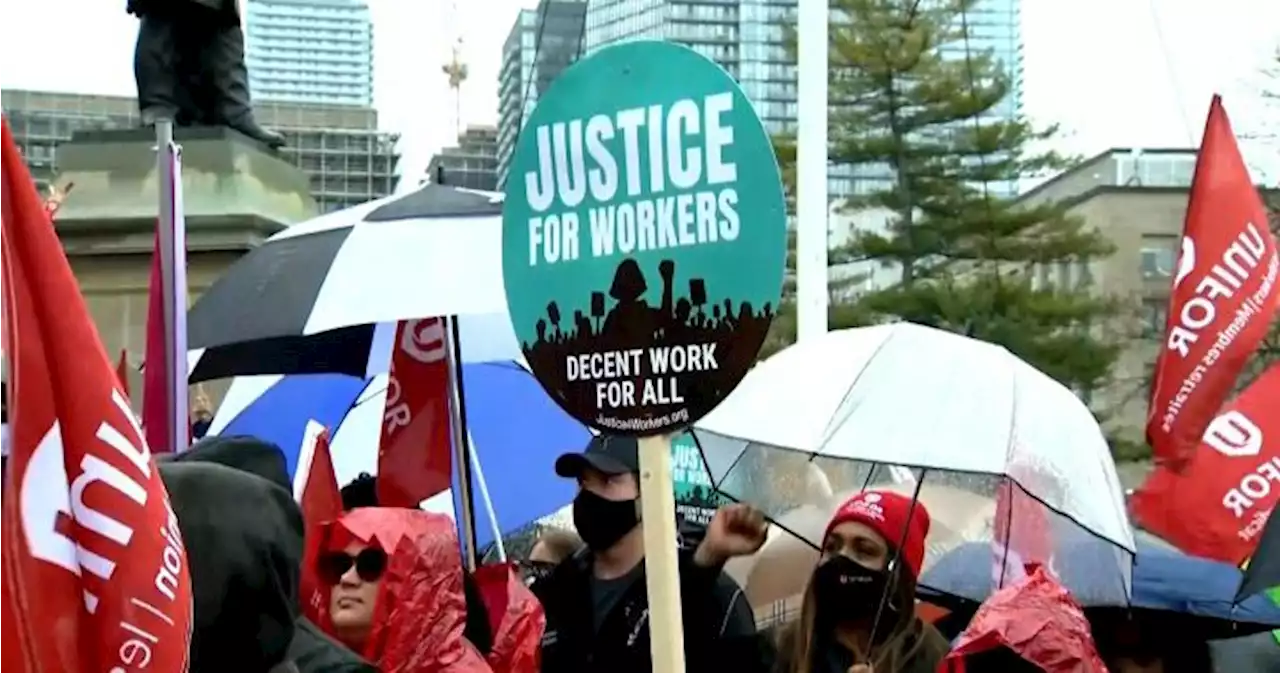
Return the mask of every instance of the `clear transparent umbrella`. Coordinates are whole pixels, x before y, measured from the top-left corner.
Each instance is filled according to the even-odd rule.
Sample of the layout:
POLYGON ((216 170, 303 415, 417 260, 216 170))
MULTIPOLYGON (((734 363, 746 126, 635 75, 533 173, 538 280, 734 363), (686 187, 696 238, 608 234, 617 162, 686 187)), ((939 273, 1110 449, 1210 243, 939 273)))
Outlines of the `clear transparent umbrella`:
MULTIPOLYGON (((810 464, 819 465, 837 493, 882 486, 917 493, 935 521, 922 576, 942 554, 960 544, 988 541, 993 549, 991 583, 998 588, 1019 577, 1026 562, 1042 563, 1066 578, 1076 575, 1062 565, 1088 558, 1089 574, 1099 578, 1083 588, 1092 604, 1127 605, 1130 596, 1134 543, 1117 474, 1102 432, 1090 410, 1069 390, 999 346, 907 322, 833 332, 786 349, 754 368, 731 396, 692 429, 717 490, 762 508, 782 528, 789 512, 815 504, 808 492, 810 464)), ((824 525, 788 533, 817 549, 824 525)), ((928 587, 946 594, 948 587, 928 587)))

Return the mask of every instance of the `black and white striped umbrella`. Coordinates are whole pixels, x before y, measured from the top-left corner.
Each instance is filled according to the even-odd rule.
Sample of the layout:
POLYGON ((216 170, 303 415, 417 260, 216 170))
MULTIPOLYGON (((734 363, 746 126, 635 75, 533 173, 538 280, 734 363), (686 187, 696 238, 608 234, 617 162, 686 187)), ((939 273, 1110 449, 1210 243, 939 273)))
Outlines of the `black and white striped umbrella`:
POLYGON ((241 375, 339 372, 364 377, 375 324, 420 317, 506 313, 501 267, 501 195, 432 184, 405 195, 389 197, 306 221, 287 228, 236 261, 188 312, 188 344, 197 360, 190 376, 192 382, 241 375))

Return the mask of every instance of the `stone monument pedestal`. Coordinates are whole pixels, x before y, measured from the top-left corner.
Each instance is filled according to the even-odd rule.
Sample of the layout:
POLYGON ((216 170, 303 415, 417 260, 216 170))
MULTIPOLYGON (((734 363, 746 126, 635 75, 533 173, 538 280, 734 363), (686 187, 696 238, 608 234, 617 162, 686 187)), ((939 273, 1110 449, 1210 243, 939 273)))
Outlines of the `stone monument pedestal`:
MULTIPOLYGON (((83 131, 57 148, 58 188, 71 188, 55 218, 55 227, 110 357, 115 358, 125 348, 134 372, 129 383, 135 399, 140 399, 141 381, 135 367, 143 361, 149 276, 159 207, 154 130, 83 131)), ((270 149, 228 128, 175 128, 175 141, 182 146, 182 180, 188 254, 188 285, 193 301, 244 253, 287 226, 317 215, 306 175, 270 149)))

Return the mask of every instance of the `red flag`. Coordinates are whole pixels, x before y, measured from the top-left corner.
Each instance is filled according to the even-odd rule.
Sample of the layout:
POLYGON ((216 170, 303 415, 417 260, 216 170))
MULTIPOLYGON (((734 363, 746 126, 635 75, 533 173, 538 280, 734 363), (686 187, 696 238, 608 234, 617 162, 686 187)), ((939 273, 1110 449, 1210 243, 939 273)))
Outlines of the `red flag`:
MULTIPOLYGON (((1 665, 8 671, 10 666, 25 673, 38 670, 33 666, 29 665, 26 654, 16 651, 18 645, 24 638, 26 634, 25 628, 20 622, 19 614, 14 597, 16 593, 10 585, 8 562, 3 563, 3 598, 0 602, 0 637, 3 643, 1 665)), ((4 537, 6 544, 9 537, 6 533, 4 537)))
POLYGON ((166 363, 165 343, 164 290, 162 276, 160 239, 158 229, 154 237, 152 263, 150 269, 143 377, 142 427, 145 431, 148 444, 156 452, 171 452, 184 447, 168 447, 170 414, 167 407, 169 394, 168 390, 169 378, 166 363))
POLYGON ((305 428, 292 490, 303 514, 305 530, 305 546, 299 593, 307 616, 319 624, 327 623, 323 616, 327 613, 327 593, 317 571, 319 555, 322 551, 324 526, 340 517, 343 512, 342 500, 330 453, 328 432, 324 426, 313 420, 305 428))
POLYGON ((122 391, 126 397, 130 397, 130 388, 128 376, 129 370, 128 356, 127 349, 122 349, 115 368, 116 376, 122 391))
POLYGON ((1270 368, 1211 422, 1198 449, 1181 472, 1160 465, 1130 499, 1130 509, 1138 524, 1190 554, 1238 565, 1250 556, 1265 523, 1280 496, 1280 415, 1274 413, 1280 401, 1280 364, 1270 368))
POLYGON ((446 323, 440 317, 401 321, 397 328, 390 370, 378 464, 378 503, 385 507, 418 507, 420 502, 449 488, 451 481, 451 445, 448 388, 449 374, 445 338, 446 323))
POLYGON ((1275 282, 1280 263, 1262 199, 1252 182, 1219 97, 1214 96, 1196 165, 1176 273, 1173 279, 1164 344, 1157 359, 1145 433, 1158 461, 1182 464, 1194 451, 1208 424, 1229 395, 1244 364, 1266 333, 1277 308, 1275 282))
POLYGON ((540 670, 540 645, 546 622, 545 614, 539 601, 517 576, 512 565, 504 563, 482 566, 473 573, 473 578, 486 608, 493 636, 491 648, 486 659, 494 673, 521 673, 540 670))
POLYGON ((186 671, 191 624, 191 588, 181 536, 158 471, 112 369, 60 245, 5 121, 3 125, 2 225, 4 317, 12 389, 11 448, 7 494, 3 501, 3 596, 6 620, 2 670, 23 673, 129 670, 186 671))

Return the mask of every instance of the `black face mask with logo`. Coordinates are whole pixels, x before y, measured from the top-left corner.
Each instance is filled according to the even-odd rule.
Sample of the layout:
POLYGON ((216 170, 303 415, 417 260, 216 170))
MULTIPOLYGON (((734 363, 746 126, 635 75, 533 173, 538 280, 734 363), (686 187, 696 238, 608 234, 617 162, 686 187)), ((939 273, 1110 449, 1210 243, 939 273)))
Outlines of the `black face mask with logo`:
POLYGON ((583 488, 576 497, 573 503, 573 521, 578 534, 589 549, 596 551, 602 551, 611 548, 623 537, 637 526, 639 522, 636 499, 616 501, 607 499, 583 488))
POLYGON ((844 622, 873 620, 883 600, 885 606, 880 622, 891 624, 896 620, 896 612, 891 600, 884 595, 889 586, 889 575, 887 571, 870 569, 843 555, 838 555, 821 563, 814 572, 815 593, 819 620, 827 624, 834 624, 844 622))

